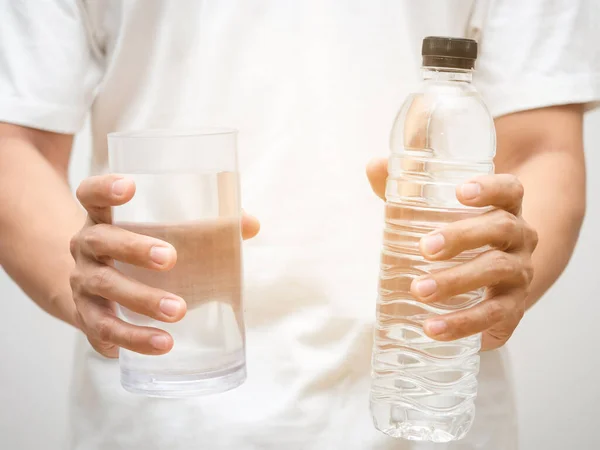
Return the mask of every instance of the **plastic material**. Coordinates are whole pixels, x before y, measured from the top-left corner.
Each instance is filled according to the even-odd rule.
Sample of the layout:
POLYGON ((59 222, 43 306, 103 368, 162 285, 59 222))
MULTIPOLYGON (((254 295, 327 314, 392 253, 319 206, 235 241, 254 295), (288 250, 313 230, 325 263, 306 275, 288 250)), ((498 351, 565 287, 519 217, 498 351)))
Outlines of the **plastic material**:
POLYGON ((443 37, 428 37, 423 40, 422 49, 423 67, 433 67, 463 69, 473 69, 477 57, 478 47, 476 40, 459 38, 443 37))
POLYGON ((471 307, 482 300, 483 290, 477 290, 432 304, 420 303, 410 293, 411 282, 417 277, 450 267, 473 258, 484 249, 466 252, 449 261, 431 262, 421 257, 418 244, 422 237, 446 224, 482 213, 482 209, 468 208, 458 202, 455 192, 456 186, 478 175, 493 173, 495 149, 495 132, 492 118, 472 84, 470 70, 426 69, 421 89, 408 97, 397 117, 391 135, 391 152, 386 190, 386 211, 372 365, 371 411, 376 428, 391 436, 414 440, 445 442, 463 438, 473 422, 479 365, 480 334, 452 342, 441 342, 430 339, 423 331, 423 324, 426 319, 471 307))

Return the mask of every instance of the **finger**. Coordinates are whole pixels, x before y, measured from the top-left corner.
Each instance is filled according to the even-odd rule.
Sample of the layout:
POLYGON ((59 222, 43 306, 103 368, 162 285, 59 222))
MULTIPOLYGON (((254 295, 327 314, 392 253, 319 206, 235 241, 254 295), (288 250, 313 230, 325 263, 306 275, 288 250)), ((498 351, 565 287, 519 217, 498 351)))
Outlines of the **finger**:
POLYGON ((243 211, 241 223, 242 231, 242 235, 243 239, 248 239, 252 238, 257 235, 260 229, 260 223, 257 218, 244 212, 243 211))
POLYGON ((484 287, 497 285, 501 283, 517 286, 524 286, 529 284, 529 271, 519 255, 508 254, 498 250, 492 250, 482 254, 471 260, 447 269, 425 276, 416 278, 412 281, 410 290, 415 297, 425 303, 448 301, 451 297, 462 294, 484 287))
POLYGON ((495 209, 482 215, 454 222, 441 229, 427 235, 420 240, 420 250, 422 255, 429 260, 443 260, 451 258, 467 250, 476 249, 487 245, 505 251, 517 250, 524 247, 527 235, 525 222, 505 210, 495 209))
POLYGON ((99 261, 105 261, 111 259, 154 270, 169 270, 175 265, 177 258, 177 252, 171 244, 148 236, 134 233, 116 226, 105 224, 98 224, 83 229, 77 237, 82 254, 99 261))
POLYGON ((104 354, 112 355, 114 351, 110 348, 114 346, 121 347, 141 354, 154 355, 164 354, 171 350, 173 343, 172 337, 166 332, 157 328, 136 326, 123 321, 115 316, 113 311, 102 302, 97 302, 88 299, 84 305, 79 305, 81 320, 84 324, 83 329, 94 348, 104 354))
POLYGON ((517 324, 519 320, 513 321, 512 316, 523 316, 518 310, 519 296, 517 293, 507 293, 486 300, 468 309, 433 318, 427 319, 424 324, 424 330, 427 335, 433 339, 441 341, 450 341, 467 337, 479 333, 483 332, 503 322, 517 324))
POLYGON ((186 303, 182 298, 166 291, 148 286, 140 282, 127 277, 111 266, 97 264, 89 268, 87 276, 82 276, 76 283, 79 289, 86 294, 115 302, 134 312, 165 322, 175 322, 182 319, 186 312, 186 303))
POLYGON ((517 327, 522 317, 523 317, 525 308, 523 308, 522 312, 513 314, 510 319, 498 323, 484 331, 482 338, 481 351, 487 351, 496 349, 504 345, 510 338, 517 327))
POLYGON ((108 358, 118 359, 119 355, 119 348, 116 344, 109 342, 104 342, 94 338, 88 336, 88 341, 95 351, 108 358))
POLYGON ((456 192, 457 197, 460 202, 468 206, 480 207, 491 206, 506 210, 515 215, 520 214, 524 190, 523 186, 516 176, 509 174, 499 174, 497 175, 491 175, 481 176, 457 187, 456 192))
POLYGON ((376 195, 385 200, 385 194, 386 182, 388 174, 388 163, 387 159, 383 158, 378 158, 370 161, 368 165, 366 170, 369 181, 372 188, 376 195))
POLYGON ((110 223, 111 214, 110 207, 121 205, 131 200, 135 192, 135 185, 132 180, 127 179, 119 175, 112 174, 108 175, 96 176, 85 179, 78 188, 76 194, 78 199, 82 205, 88 212, 90 218, 96 223, 102 222, 106 223, 110 223))

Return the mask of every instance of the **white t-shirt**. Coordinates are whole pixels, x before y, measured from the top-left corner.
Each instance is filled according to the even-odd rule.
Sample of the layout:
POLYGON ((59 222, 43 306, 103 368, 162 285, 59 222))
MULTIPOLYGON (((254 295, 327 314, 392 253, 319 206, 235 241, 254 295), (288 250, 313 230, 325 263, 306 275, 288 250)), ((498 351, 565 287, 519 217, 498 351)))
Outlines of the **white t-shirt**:
MULTIPOLYGON (((118 363, 95 354, 83 336, 78 341, 73 385, 72 448, 79 450, 150 449, 389 449, 430 448, 386 437, 373 429, 368 408, 370 358, 382 223, 382 204, 371 192, 364 173, 366 163, 374 156, 387 154, 389 130, 396 111, 419 78, 419 43, 426 34, 478 37, 481 49, 475 81, 494 115, 557 104, 594 102, 600 99, 600 57, 593 28, 600 20, 595 0, 474 1, 339 0, 0 0, 0 120, 65 133, 78 132, 90 110, 94 149, 92 172, 106 172, 106 133, 117 130, 163 127, 229 126, 239 129, 243 206, 262 220, 261 234, 245 245, 248 381, 241 387, 221 395, 174 401, 145 398, 126 393, 119 385, 118 363)), ((452 449, 508 450, 516 447, 516 419, 504 352, 488 352, 482 356, 477 416, 473 430, 464 441, 446 446, 452 449)))

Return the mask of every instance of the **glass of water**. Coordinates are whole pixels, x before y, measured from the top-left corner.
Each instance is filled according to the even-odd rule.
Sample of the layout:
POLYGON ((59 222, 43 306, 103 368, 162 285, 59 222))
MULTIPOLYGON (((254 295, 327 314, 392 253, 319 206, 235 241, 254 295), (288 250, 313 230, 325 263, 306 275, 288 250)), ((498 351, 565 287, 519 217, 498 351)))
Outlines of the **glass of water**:
POLYGON ((158 397, 181 397, 222 392, 240 385, 246 379, 244 326, 242 304, 242 268, 241 255, 240 202, 237 165, 236 131, 228 129, 201 129, 189 131, 157 130, 112 133, 108 135, 110 172, 124 175, 136 183, 136 191, 132 201, 113 209, 113 224, 131 231, 163 240, 173 245, 177 252, 177 262, 169 272, 158 272, 115 261, 115 267, 126 275, 150 286, 162 289, 182 297, 187 302, 187 314, 177 323, 161 322, 119 307, 119 317, 132 324, 163 329, 172 335, 175 344, 168 354, 157 356, 143 355, 124 349, 119 354, 122 386, 128 391, 158 397))

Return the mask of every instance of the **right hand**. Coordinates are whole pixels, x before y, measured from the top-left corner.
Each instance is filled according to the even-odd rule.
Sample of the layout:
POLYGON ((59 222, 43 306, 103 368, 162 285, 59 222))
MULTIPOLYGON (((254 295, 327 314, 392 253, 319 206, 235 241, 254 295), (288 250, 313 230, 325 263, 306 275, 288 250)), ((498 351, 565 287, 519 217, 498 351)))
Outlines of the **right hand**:
MULTIPOLYGON (((135 187, 133 181, 118 175, 102 175, 88 178, 82 182, 77 191, 77 197, 88 214, 85 226, 71 239, 71 252, 77 264, 70 279, 76 311, 76 324, 86 335, 93 348, 106 357, 117 357, 119 347, 143 354, 156 355, 167 353, 173 347, 173 338, 166 332, 156 328, 135 326, 119 319, 116 315, 116 303, 130 310, 163 322, 176 322, 182 319, 187 311, 185 301, 174 294, 150 287, 127 277, 114 268, 113 260, 159 271, 168 271, 175 265, 177 257, 175 248, 168 243, 151 237, 137 234, 112 225, 111 207, 125 204, 134 197, 135 187)), ((252 216, 242 215, 242 234, 244 239, 254 237, 259 232, 259 222, 252 216)))

